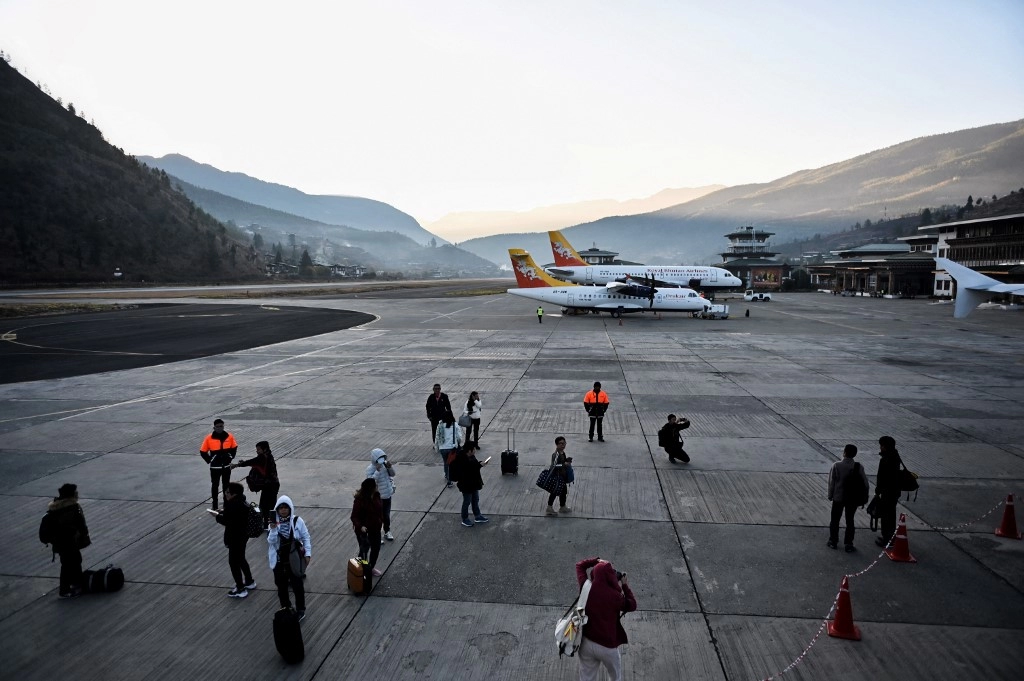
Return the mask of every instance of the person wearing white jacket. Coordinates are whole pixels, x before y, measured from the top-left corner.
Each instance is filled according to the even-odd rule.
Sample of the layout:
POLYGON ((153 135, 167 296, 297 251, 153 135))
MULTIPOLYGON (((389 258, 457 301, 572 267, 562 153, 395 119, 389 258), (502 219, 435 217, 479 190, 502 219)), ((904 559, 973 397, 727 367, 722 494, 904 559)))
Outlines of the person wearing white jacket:
POLYGON ((392 465, 387 459, 386 453, 382 449, 376 448, 371 451, 371 463, 366 470, 366 478, 373 478, 376 482, 378 491, 380 495, 382 504, 382 521, 383 536, 381 541, 382 545, 384 540, 393 541, 394 537, 390 530, 390 515, 392 499, 395 489, 394 478, 396 474, 392 465))
POLYGON ((477 391, 473 391, 470 395, 463 411, 463 415, 468 416, 471 420, 470 425, 466 427, 465 440, 467 444, 471 442, 476 450, 480 449, 478 442, 479 438, 479 429, 482 412, 482 403, 477 391), (474 436, 470 437, 471 433, 474 436))
POLYGON ((268 531, 268 550, 269 566, 273 570, 281 608, 290 608, 289 585, 295 593, 296 611, 299 621, 305 617, 305 597, 303 581, 305 570, 311 560, 311 540, 309 532, 304 521, 295 515, 294 506, 290 497, 282 495, 277 501, 273 518, 268 531))
POLYGON ((447 487, 451 488, 453 484, 450 479, 449 472, 449 457, 454 458, 454 454, 462 445, 462 430, 457 426, 452 412, 446 412, 438 426, 435 436, 435 450, 441 455, 447 487))

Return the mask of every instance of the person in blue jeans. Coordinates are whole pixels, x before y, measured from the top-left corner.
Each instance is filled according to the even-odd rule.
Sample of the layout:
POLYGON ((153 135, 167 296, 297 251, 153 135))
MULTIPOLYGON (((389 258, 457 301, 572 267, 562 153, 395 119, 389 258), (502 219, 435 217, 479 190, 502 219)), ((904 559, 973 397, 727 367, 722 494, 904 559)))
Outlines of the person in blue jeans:
POLYGON ((463 495, 463 501, 461 511, 462 525, 466 527, 473 527, 474 521, 469 520, 468 511, 471 505, 474 515, 475 523, 486 523, 489 519, 481 513, 479 506, 479 492, 483 486, 481 469, 489 460, 481 462, 474 455, 475 448, 472 443, 467 443, 458 453, 453 466, 458 488, 463 495))

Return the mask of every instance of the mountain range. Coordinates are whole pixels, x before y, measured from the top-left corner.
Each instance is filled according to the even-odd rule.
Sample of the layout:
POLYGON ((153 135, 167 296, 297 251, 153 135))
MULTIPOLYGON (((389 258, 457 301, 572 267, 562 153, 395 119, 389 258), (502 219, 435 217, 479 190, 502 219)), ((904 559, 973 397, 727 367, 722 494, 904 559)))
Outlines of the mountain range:
MULTIPOLYGON (((968 196, 1003 195, 1024 185, 1024 120, 936 135, 919 138, 814 170, 802 170, 769 183, 730 186, 676 206, 640 215, 607 217, 561 230, 578 250, 595 243, 603 249, 617 251, 627 260, 658 264, 718 262, 727 242, 723 235, 747 224, 776 233, 775 243, 835 232, 859 222, 916 213, 926 208, 963 204, 968 196)), ((538 253, 543 261, 550 250, 546 235, 517 233, 483 237, 459 242, 462 248, 496 262, 506 263, 508 247, 524 248, 538 253)))
POLYGON ((486 211, 450 213, 436 221, 425 224, 425 229, 452 241, 511 232, 521 233, 544 232, 599 219, 608 216, 625 216, 651 212, 690 201, 726 187, 722 185, 710 185, 706 187, 665 189, 649 197, 623 201, 603 199, 553 205, 522 211, 486 211))

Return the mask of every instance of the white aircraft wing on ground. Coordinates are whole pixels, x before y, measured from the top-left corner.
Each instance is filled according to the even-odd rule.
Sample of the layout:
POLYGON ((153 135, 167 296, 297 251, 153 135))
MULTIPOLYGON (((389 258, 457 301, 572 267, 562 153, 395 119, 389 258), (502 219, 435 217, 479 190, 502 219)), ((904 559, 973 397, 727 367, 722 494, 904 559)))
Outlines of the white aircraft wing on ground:
POLYGON ((957 283, 957 295, 954 308, 954 318, 961 318, 965 317, 992 294, 1007 294, 1024 296, 1024 284, 1006 284, 987 276, 946 258, 936 258, 937 268, 946 271, 957 283))

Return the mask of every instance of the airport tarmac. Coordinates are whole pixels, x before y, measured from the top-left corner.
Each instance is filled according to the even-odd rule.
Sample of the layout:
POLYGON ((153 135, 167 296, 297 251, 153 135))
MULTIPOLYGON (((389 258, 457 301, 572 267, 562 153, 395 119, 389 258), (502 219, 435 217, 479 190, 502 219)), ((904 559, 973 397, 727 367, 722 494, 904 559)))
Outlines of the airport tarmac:
POLYGON ((533 303, 506 295, 405 299, 399 293, 353 299, 266 299, 249 303, 348 309, 376 316, 375 321, 326 334, 157 366, 0 386, 0 493, 12 515, 0 530, 0 635, 4 639, 3 679, 575 679, 579 663, 556 655, 553 626, 576 596, 575 561, 598 554, 628 573, 640 608, 621 619, 631 641, 623 650, 625 678, 742 681, 773 677, 795 662, 786 679, 1020 679, 1024 673, 1024 542, 994 536, 1007 494, 1020 492, 1024 466, 1024 314, 986 309, 954 321, 951 305, 922 300, 840 298, 823 294, 779 294, 772 303, 732 304, 730 320, 697 320, 685 315, 563 316, 551 308, 538 325, 533 303), (249 458, 258 439, 271 441, 283 486, 312 531, 313 557, 307 578, 306 660, 293 668, 283 663, 272 645, 271 618, 278 605, 263 540, 251 540, 247 555, 259 588, 243 601, 225 597, 232 584, 220 527, 206 513, 210 479, 196 451, 215 417, 222 417, 249 458), (893 435, 908 467, 921 475, 918 499, 903 502, 914 565, 882 558, 859 512, 856 554, 827 549, 826 475, 846 443, 854 443, 873 483, 879 435, 893 435), (438 381, 458 409, 472 389, 482 397, 481 455, 496 457, 484 470, 481 506, 491 523, 464 529, 459 522, 460 493, 444 487, 439 457, 432 451, 423 402, 438 381), (63 482, 78 483, 92 538, 83 566, 121 565, 129 582, 119 593, 58 600, 58 567, 35 534, 47 502, 63 482), (375 593, 366 599, 347 592, 344 569, 358 548, 347 516, 373 447, 380 447, 397 463, 392 542, 382 545, 375 593), (545 517, 546 493, 533 485, 562 433, 576 469, 568 516, 545 517), (853 616, 863 635, 861 642, 830 638, 820 631, 844 575, 849 573, 853 616), (657 431, 669 411, 691 418, 686 444, 692 463, 674 466, 657 446, 657 431), (599 379, 611 398, 603 443, 588 443, 581 396, 599 379), (510 426, 516 429, 521 474, 502 477, 496 463, 510 426))

